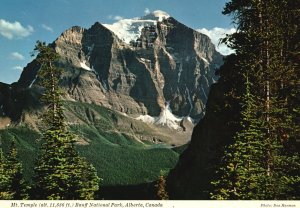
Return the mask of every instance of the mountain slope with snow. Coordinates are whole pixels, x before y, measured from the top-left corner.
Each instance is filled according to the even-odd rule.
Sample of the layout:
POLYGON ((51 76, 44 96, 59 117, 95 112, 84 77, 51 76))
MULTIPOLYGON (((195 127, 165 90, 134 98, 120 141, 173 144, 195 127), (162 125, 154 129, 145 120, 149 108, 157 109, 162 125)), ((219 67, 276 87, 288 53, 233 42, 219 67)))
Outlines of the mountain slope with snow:
POLYGON ((169 14, 165 12, 160 10, 156 10, 156 11, 142 17, 138 17, 130 19, 122 19, 112 24, 102 24, 106 27, 113 32, 122 40, 128 44, 131 42, 129 41, 134 41, 140 37, 142 29, 146 26, 158 25, 157 24, 157 22, 161 22, 161 21, 170 17, 170 15, 169 14))
MULTIPOLYGON (((158 117, 154 117, 147 115, 142 115, 136 118, 138 120, 140 120, 144 122, 168 127, 176 130, 181 129, 180 125, 180 121, 181 123, 185 117, 178 117, 172 113, 172 111, 170 107, 170 103, 168 102, 167 102, 165 107, 163 108, 158 117)), ((192 124, 193 124, 192 118, 188 117, 187 116, 187 120, 192 124)))

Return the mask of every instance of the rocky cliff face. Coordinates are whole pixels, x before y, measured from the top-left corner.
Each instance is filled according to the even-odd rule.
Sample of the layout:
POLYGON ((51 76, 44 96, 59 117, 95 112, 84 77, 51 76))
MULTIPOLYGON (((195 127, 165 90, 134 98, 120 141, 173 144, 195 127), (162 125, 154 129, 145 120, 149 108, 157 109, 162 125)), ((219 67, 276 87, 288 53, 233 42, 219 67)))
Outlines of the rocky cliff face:
POLYGON ((0 83, 0 126, 5 127, 5 126, 9 126, 11 122, 17 122, 19 121, 22 114, 22 110, 32 104, 31 101, 31 96, 28 90, 21 88, 20 87, 20 86, 15 83, 11 85, 0 83), (1 121, 6 121, 4 122, 1 121))
MULTIPOLYGON (((67 30, 51 44, 61 57, 58 65, 64 69, 60 83, 66 93, 64 99, 96 104, 127 114, 142 121, 164 125, 177 129, 181 128, 180 123, 183 117, 198 119, 203 117, 208 92, 211 84, 217 80, 214 69, 222 64, 222 56, 218 53, 208 37, 180 23, 165 13, 157 11, 142 18, 123 20, 112 25, 103 25, 96 22, 91 28, 87 29, 76 26, 67 30), (124 30, 119 30, 120 24, 124 30)), ((15 84, 15 88, 37 91, 39 82, 36 78, 39 67, 37 63, 34 61, 25 67, 19 81, 15 84)))

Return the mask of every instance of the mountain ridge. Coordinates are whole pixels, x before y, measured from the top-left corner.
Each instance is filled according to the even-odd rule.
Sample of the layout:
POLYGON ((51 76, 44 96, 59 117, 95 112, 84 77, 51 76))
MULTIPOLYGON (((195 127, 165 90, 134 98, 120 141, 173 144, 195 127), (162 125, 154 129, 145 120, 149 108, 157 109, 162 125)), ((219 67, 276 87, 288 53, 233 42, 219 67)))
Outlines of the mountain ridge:
MULTIPOLYGON (((138 38, 128 43, 125 42, 105 26, 97 22, 88 29, 78 26, 73 26, 62 33, 51 45, 61 57, 57 65, 64 69, 60 82, 64 95, 65 100, 96 104, 143 121, 147 117, 156 120, 147 124, 164 126, 176 130, 184 131, 182 124, 201 119, 205 111, 205 105, 210 85, 218 79, 214 72, 215 68, 222 64, 222 55, 218 53, 208 37, 182 24, 167 14, 160 11, 157 15, 151 14, 140 19, 152 17, 157 18, 155 25, 143 25, 138 38)), ((24 68, 19 81, 10 85, 14 92, 18 92, 22 96, 27 93, 37 102, 41 89, 37 75, 40 65, 34 60, 24 68)), ((21 108, 13 120, 22 120, 22 103, 14 105, 21 108)), ((27 105, 30 107, 32 101, 27 105)), ((5 108, 10 108, 7 104, 5 108)))

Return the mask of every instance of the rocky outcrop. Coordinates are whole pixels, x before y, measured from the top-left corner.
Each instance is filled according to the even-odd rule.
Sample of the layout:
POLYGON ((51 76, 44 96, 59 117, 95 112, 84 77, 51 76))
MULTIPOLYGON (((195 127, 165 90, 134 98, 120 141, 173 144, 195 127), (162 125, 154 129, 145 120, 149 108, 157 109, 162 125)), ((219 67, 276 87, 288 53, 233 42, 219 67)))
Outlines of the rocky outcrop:
MULTIPOLYGON (((5 125, 7 126, 1 126, 4 127, 9 126, 11 123, 16 124, 22 122, 22 116, 25 110, 28 112, 33 111, 40 111, 41 107, 39 100, 41 94, 39 89, 30 89, 22 87, 23 82, 18 82, 10 85, 2 83, 0 83, 0 124, 2 120, 9 121, 7 120, 11 121, 5 125)), ((23 81, 26 82, 26 80, 23 81)))
POLYGON ((7 121, 7 119, 14 121, 18 121, 18 118, 20 118, 22 110, 23 107, 20 104, 24 94, 23 94, 21 89, 20 89, 14 85, 10 85, 2 83, 0 83, 0 116, 1 120, 3 120, 7 121))

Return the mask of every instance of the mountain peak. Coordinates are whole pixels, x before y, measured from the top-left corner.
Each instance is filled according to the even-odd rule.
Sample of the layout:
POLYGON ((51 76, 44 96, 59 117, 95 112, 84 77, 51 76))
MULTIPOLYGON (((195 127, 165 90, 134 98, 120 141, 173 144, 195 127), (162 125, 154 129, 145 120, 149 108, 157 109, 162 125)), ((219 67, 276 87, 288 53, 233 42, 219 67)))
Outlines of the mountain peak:
POLYGON ((162 21, 165 19, 169 18, 170 16, 168 13, 161 10, 156 10, 142 17, 138 17, 130 19, 122 19, 112 24, 103 24, 104 26, 116 34, 120 39, 124 41, 129 45, 130 41, 135 40, 140 37, 142 28, 146 26, 156 25, 157 23, 162 21))

